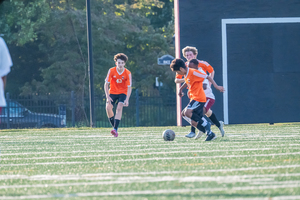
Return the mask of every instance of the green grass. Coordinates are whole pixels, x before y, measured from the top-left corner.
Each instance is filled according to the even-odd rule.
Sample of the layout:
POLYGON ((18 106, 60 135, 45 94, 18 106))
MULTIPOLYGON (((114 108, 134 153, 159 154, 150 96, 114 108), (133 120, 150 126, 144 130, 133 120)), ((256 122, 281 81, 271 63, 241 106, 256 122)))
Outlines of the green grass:
POLYGON ((233 199, 261 199, 270 197, 276 199, 300 199, 300 123, 285 123, 272 125, 264 124, 242 125, 225 125, 226 136, 222 138, 216 127, 212 127, 213 131, 217 133, 218 139, 212 142, 204 142, 204 137, 197 140, 185 138, 184 135, 188 133, 190 127, 156 127, 120 128, 118 138, 113 138, 110 134, 110 129, 92 129, 88 128, 68 129, 39 129, 17 130, 1 130, 0 135, 1 154, 0 175, 0 199, 50 199, 66 197, 73 199, 233 199), (177 133, 174 142, 165 142, 161 137, 163 130, 171 128, 177 133))

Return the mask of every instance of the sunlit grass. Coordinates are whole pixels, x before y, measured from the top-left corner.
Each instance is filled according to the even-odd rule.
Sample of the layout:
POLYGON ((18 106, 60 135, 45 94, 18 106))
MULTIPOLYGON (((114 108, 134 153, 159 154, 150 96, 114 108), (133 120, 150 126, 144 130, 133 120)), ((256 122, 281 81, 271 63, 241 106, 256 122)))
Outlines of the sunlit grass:
POLYGON ((190 127, 142 127, 120 128, 118 139, 110 136, 110 129, 103 128, 95 129, 87 128, 4 130, 0 131, 1 153, 0 184, 0 199, 10 198, 47 199, 62 197, 71 197, 75 199, 194 199, 210 199, 274 197, 282 197, 286 196, 297 199, 300 195, 300 123, 288 123, 274 125, 262 124, 240 125, 225 125, 226 136, 222 138, 217 128, 213 126, 213 131, 217 133, 218 139, 212 142, 204 142, 205 137, 198 140, 185 138, 184 135, 188 133, 190 127), (173 129, 177 135, 173 142, 165 142, 162 138, 162 132, 166 129, 173 129))

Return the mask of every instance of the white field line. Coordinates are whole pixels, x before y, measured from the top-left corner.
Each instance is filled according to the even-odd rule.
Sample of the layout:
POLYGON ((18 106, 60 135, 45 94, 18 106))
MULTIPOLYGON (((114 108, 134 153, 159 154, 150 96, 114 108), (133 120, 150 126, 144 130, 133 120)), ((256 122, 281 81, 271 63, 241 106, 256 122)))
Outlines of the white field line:
MULTIPOLYGON (((28 139, 45 138, 68 138, 72 139, 79 138, 79 139, 86 138, 109 138, 114 139, 109 132, 107 133, 92 134, 78 135, 38 135, 34 136, 30 135, 23 135, 25 134, 14 136, 0 136, 0 140, 2 138, 7 140, 8 139, 18 140, 21 139, 28 139)), ((278 138, 283 137, 283 138, 292 136, 299 137, 299 132, 291 133, 287 134, 269 135, 270 134, 274 133, 269 130, 265 130, 269 132, 260 133, 256 133, 256 130, 252 133, 245 132, 241 133, 226 133, 226 136, 235 137, 261 137, 274 138, 274 137, 278 138)), ((157 132, 145 133, 143 130, 143 134, 134 132, 122 132, 120 133, 121 137, 126 139, 128 138, 132 139, 137 138, 150 138, 157 137, 161 136, 162 132, 157 132)), ((176 136, 180 136, 181 137, 185 135, 188 131, 183 131, 185 132, 176 132, 176 136)), ((214 131, 218 134, 220 132, 218 131, 214 131)))
MULTIPOLYGON (((0 138, 20 138, 29 137, 33 138, 44 137, 67 137, 71 138, 76 137, 92 137, 97 136, 97 137, 102 135, 106 137, 107 135, 111 136, 110 132, 111 130, 111 129, 106 132, 102 131, 104 130, 94 131, 79 131, 75 130, 69 131, 73 133, 74 132, 78 134, 79 135, 72 134, 66 135, 68 134, 62 135, 60 135, 65 133, 63 131, 61 134, 57 134, 57 132, 53 130, 54 134, 51 133, 49 134, 49 131, 43 131, 38 130, 39 134, 33 135, 35 134, 30 134, 26 135, 26 133, 19 135, 6 135, 0 136, 0 138), (42 135, 43 132, 48 133, 48 134, 46 134, 42 135), (85 133, 80 133, 80 132, 84 132, 85 133)), ((154 135, 162 134, 162 131, 146 131, 142 130, 137 134, 136 131, 123 131, 119 133, 122 134, 132 134, 140 135, 141 132, 147 135, 151 134, 154 135)), ((176 131, 176 133, 185 133, 185 131, 176 131)))
MULTIPOLYGON (((278 136, 273 136, 275 135, 269 136, 264 134, 258 135, 246 135, 248 136, 242 135, 234 135, 228 134, 225 136, 230 137, 236 137, 241 139, 239 140, 245 140, 247 137, 247 140, 258 140, 254 138, 268 138, 268 140, 272 139, 277 140, 281 138, 294 138, 292 137, 300 138, 299 134, 283 136, 282 135, 278 136)), ((46 142, 61 141, 61 138, 60 138, 54 136, 50 138, 57 138, 59 139, 46 139, 43 137, 39 137, 42 139, 36 138, 38 139, 34 140, 29 137, 12 138, 11 140, 2 140, 2 142, 7 142, 7 143, 15 141, 19 142, 21 141, 33 143, 36 142, 46 142)), ((156 135, 150 136, 149 135, 145 136, 138 135, 136 136, 121 136, 120 138, 124 141, 141 141, 144 137, 148 140, 162 140, 161 136, 156 135)), ((99 136, 89 136, 75 137, 67 139, 64 140, 72 142, 73 141, 83 141, 82 139, 83 137, 85 141, 92 141, 96 138, 99 138, 107 140, 116 140, 116 138, 114 138, 110 135, 104 136, 99 136)), ((176 137, 184 137, 184 135, 176 135, 176 137)))
MULTIPOLYGON (((196 149, 198 150, 193 150, 188 147, 184 148, 164 148, 150 149, 146 149, 146 150, 151 152, 133 153, 111 154, 107 154, 107 152, 120 152, 120 150, 114 150, 100 151, 106 153, 104 154, 92 155, 72 156, 59 156, 39 157, 35 157, 9 158, 4 158, 0 159, 3 161, 12 160, 12 161, 17 160, 30 160, 35 159, 33 160, 52 159, 60 159, 65 158, 69 159, 74 158, 85 158, 106 157, 127 156, 142 156, 153 155, 168 154, 191 153, 205 153, 210 152, 208 153, 215 152, 221 152, 226 154, 228 152, 234 152, 255 151, 261 151, 279 149, 277 148, 265 148, 245 149, 240 149, 220 150, 202 150, 196 149), (171 150, 173 149, 177 149, 175 150, 184 149, 190 149, 186 151, 166 151, 160 152, 162 151, 153 152, 153 150, 171 150)), ((300 149, 298 148, 289 148, 289 150, 292 149, 300 149)), ((137 152, 140 150, 132 150, 131 151, 137 152)), ((6 155, 8 154, 2 154, 2 157, 6 155)), ((85 152, 92 153, 91 151, 87 151, 85 152)), ((65 152, 60 152, 63 153, 67 153, 65 152)), ((78 152, 75 153, 78 154, 78 152)))
MULTIPOLYGON (((123 184, 142 183, 159 182, 167 182, 171 181, 186 182, 210 182, 212 181, 220 183, 250 183, 255 182, 255 183, 260 181, 264 183, 269 181, 271 185, 271 182, 275 180, 271 178, 249 179, 234 177, 229 178, 227 177, 196 177, 198 176, 182 177, 163 176, 161 177, 119 177, 114 180, 110 181, 87 182, 64 183, 48 184, 41 184, 19 185, 8 185, 0 186, 0 189, 17 188, 37 188, 37 187, 41 188, 58 187, 75 186, 79 186, 84 185, 84 186, 91 185, 102 185, 123 184)), ((296 184, 300 186, 300 181, 289 181, 290 184, 296 184)), ((283 181, 282 184, 288 184, 283 181)))
POLYGON ((298 185, 300 184, 300 180, 290 181, 273 181, 275 180, 271 181, 271 182, 266 179, 264 180, 265 179, 259 180, 260 179, 256 180, 255 179, 252 183, 251 181, 251 185, 275 185, 290 184, 298 184, 298 185))
MULTIPOLYGON (((184 144, 180 143, 164 142, 166 143, 152 144, 146 143, 146 146, 145 144, 141 144, 131 145, 133 144, 128 145, 124 145, 114 146, 114 148, 122 149, 127 147, 131 148, 136 147, 142 147, 163 146, 161 145, 168 146, 195 146, 199 147, 199 143, 190 143, 184 144)), ((70 147, 84 146, 88 146, 90 147, 94 145, 89 144, 78 144, 66 145, 62 145, 56 144, 55 146, 45 147, 38 147, 20 148, 4 149, 2 145, 1 153, 2 151, 2 153, 6 151, 12 151, 23 150, 27 150, 31 149, 36 150, 56 149, 58 146, 60 150, 65 148, 70 149, 70 147)), ((223 143, 213 143, 217 145, 213 147, 216 148, 226 148, 243 147, 247 147, 251 146, 251 143, 247 142, 245 142, 248 145, 228 145, 226 146, 222 145, 218 145, 223 143)), ((286 144, 277 144, 275 145, 267 144, 263 146, 271 146, 269 147, 276 146, 274 147, 284 146, 288 147, 289 146, 300 146, 299 142, 294 144, 289 142, 286 144)), ((99 144, 95 143, 96 144, 93 144, 99 148, 99 144)), ((239 142, 239 144, 242 144, 243 142, 239 142)), ((256 143, 253 145, 257 145, 257 141, 256 143)), ((232 143, 236 143, 234 142, 229 142, 232 143)), ((35 152, 38 153, 40 152, 35 152)))
MULTIPOLYGON (((196 174, 202 172, 202 170, 194 170, 192 171, 167 171, 159 172, 161 171, 145 172, 113 173, 103 173, 87 174, 77 175, 79 174, 56 175, 35 175, 31 176, 23 175, 0 175, 0 180, 5 180, 18 179, 34 181, 40 181, 53 180, 57 181, 76 180, 115 180, 115 177, 122 176, 122 178, 127 178, 123 176, 139 177, 143 178, 146 175, 151 175, 156 176, 164 174, 174 177, 174 175, 183 174, 189 174, 194 173, 196 174)), ((300 177, 300 173, 283 173, 281 174, 270 174, 248 175, 241 175, 219 176, 197 176, 197 179, 205 180, 218 179, 225 179, 235 180, 246 179, 261 178, 265 179, 267 178, 271 178, 273 183, 274 178, 283 177, 300 177)))
MULTIPOLYGON (((121 136, 117 138, 115 138, 110 135, 111 136, 99 137, 94 137, 88 138, 90 137, 74 138, 70 138, 62 140, 64 141, 95 141, 93 140, 97 139, 100 141, 109 140, 114 141, 118 140, 127 141, 138 141, 159 140, 163 141, 161 136, 156 135, 152 136, 142 136, 144 137, 138 136, 121 136)), ((231 139, 229 138, 235 136, 236 138, 233 140, 244 140, 246 139, 250 141, 255 140, 267 138, 267 140, 272 141, 273 137, 276 141, 281 138, 283 139, 287 138, 291 138, 291 136, 294 138, 300 138, 298 133, 297 135, 279 136, 268 136, 260 135, 254 136, 248 137, 250 136, 233 135, 229 135, 231 137, 226 137, 227 136, 226 134, 224 138, 231 139)), ((8 140, 9 139, 1 140, 0 141, 3 142, 8 143, 19 142, 17 143, 26 142, 31 143, 37 142, 41 142, 41 141, 45 142, 62 141, 61 138, 52 138, 46 139, 42 137, 38 138, 34 140, 30 138, 22 137, 23 138, 19 138, 8 140)), ((176 135, 176 138, 185 138, 185 136, 183 135, 176 135)))
POLYGON ((240 197, 236 198, 232 198, 220 199, 218 200, 298 200, 300 199, 300 195, 296 196, 298 195, 292 195, 290 196, 283 196, 267 197, 254 197, 256 198, 246 197, 242 198, 240 197))
POLYGON ((85 161, 87 162, 80 161, 60 162, 52 162, 34 163, 30 163, 10 164, 2 164, 0 165, 1 167, 8 166, 21 166, 42 165, 64 165, 81 164, 102 163, 114 163, 127 162, 148 161, 170 160, 192 160, 203 159, 224 158, 231 158, 252 157, 259 157, 278 156, 295 155, 299 155, 300 153, 300 152, 295 152, 291 153, 284 153, 270 154, 242 155, 230 155, 224 156, 226 155, 216 156, 203 156, 183 157, 159 157, 136 159, 126 159, 107 161, 108 160, 94 161, 85 161))
MULTIPOLYGON (((211 188, 208 190, 207 188, 189 189, 181 189, 159 190, 151 190, 133 191, 111 192, 95 192, 85 193, 63 194, 55 194, 51 195, 51 194, 44 195, 10 196, 1 196, 0 199, 31 199, 54 198, 59 198, 76 197, 109 196, 116 196, 147 195, 170 194, 194 193, 199 192, 210 193, 212 192, 223 191, 227 194, 229 192, 251 190, 263 190, 268 189, 291 188, 296 188, 300 186, 298 185, 279 185, 281 186, 275 185, 277 186, 252 186, 238 187, 226 188, 222 187, 218 188, 211 188)), ((300 196, 291 195, 291 197, 300 197, 300 196)), ((280 196, 277 196, 278 199, 280 199, 280 196)), ((288 196, 284 196, 285 198, 290 197, 288 196)), ((276 198, 272 198, 273 200, 276 198)), ((269 197, 266 198, 270 199, 269 197)))

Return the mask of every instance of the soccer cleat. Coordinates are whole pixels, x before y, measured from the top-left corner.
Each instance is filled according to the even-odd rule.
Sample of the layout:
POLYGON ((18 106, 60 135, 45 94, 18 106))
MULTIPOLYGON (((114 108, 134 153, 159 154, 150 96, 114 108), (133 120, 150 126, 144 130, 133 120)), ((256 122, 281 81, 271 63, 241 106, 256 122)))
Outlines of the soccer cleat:
POLYGON ((211 141, 216 139, 217 137, 212 131, 207 137, 205 141, 211 141))
POLYGON ((219 128, 222 136, 223 138, 225 134, 224 127, 224 122, 223 121, 219 121, 220 125, 220 127, 219 128))
POLYGON ((199 131, 195 138, 195 140, 198 140, 204 133, 201 131, 199 131))
POLYGON ((111 132, 111 133, 114 137, 118 137, 118 133, 114 128, 111 132))
POLYGON ((193 132, 188 133, 190 134, 185 135, 185 137, 190 138, 196 137, 194 136, 197 135, 193 132))
POLYGON ((207 135, 209 135, 211 132, 211 126, 210 122, 207 122, 207 125, 205 127, 207 135))

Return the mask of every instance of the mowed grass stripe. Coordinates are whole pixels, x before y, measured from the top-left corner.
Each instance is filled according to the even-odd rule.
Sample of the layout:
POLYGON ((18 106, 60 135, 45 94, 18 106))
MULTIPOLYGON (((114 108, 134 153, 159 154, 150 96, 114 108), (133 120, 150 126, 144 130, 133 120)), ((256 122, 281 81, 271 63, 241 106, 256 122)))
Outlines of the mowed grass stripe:
MULTIPOLYGON (((63 148, 78 147, 82 146, 85 148, 91 147, 96 148, 94 147, 101 148, 108 148, 106 147, 112 145, 116 148, 137 147, 162 146, 160 145, 171 146, 189 146, 196 145, 194 146, 204 147, 212 144, 202 141, 201 139, 196 141, 193 139, 189 139, 181 141, 176 140, 175 142, 161 142, 162 139, 160 139, 159 142, 154 143, 150 143, 146 141, 137 142, 136 144, 132 143, 125 145, 115 145, 121 142, 115 140, 114 143, 110 143, 108 144, 104 143, 100 143, 96 141, 92 143, 80 143, 66 144, 68 145, 57 143, 43 143, 41 142, 34 145, 28 145, 31 146, 27 148, 28 144, 21 144, 25 146, 21 148, 19 143, 15 146, 9 146, 12 148, 8 148, 2 144, 2 153, 7 151, 11 151, 30 150, 30 149, 37 150, 51 149, 59 147, 63 149, 63 148), (47 144, 49 146, 44 146, 47 144)), ((249 141, 245 142, 241 142, 224 140, 225 141, 213 141, 213 147, 236 147, 236 145, 239 147, 247 147, 255 145, 258 146, 263 145, 268 146, 300 146, 299 141, 295 140, 291 141, 290 140, 284 141, 281 140, 280 143, 277 141, 272 142, 268 141, 257 141, 253 143, 249 141), (271 144, 275 143, 274 145, 271 144)))
MULTIPOLYGON (((227 189, 223 187, 217 188, 212 188, 208 190, 207 188, 189 189, 178 189, 154 190, 132 191, 109 192, 98 192, 82 193, 60 194, 55 194, 51 195, 47 194, 43 195, 37 195, 17 196, 19 197, 11 196, 4 196, 0 197, 0 199, 35 199, 52 198, 56 198, 79 197, 86 197, 109 196, 121 196, 142 195, 146 195, 169 194, 178 194, 193 193, 197 193, 199 192, 208 194, 210 193, 224 191, 227 193, 231 193, 235 191, 245 191, 258 190, 275 189, 292 188, 296 188, 300 186, 300 185, 297 185, 290 184, 286 185, 264 186, 254 186, 238 187, 234 187, 227 189)), ((291 195, 292 198, 296 197, 300 197, 300 194, 299 196, 291 195)), ((276 197, 280 199, 280 196, 276 197)), ((284 196, 287 197, 289 196, 284 196)))
MULTIPOLYGON (((87 158, 106 157, 135 156, 156 155, 162 154, 166 155, 171 154, 194 153, 207 153, 218 152, 222 154, 226 154, 229 152, 239 152, 239 155, 244 152, 249 154, 249 150, 253 154, 257 153, 254 151, 268 151, 273 150, 282 151, 282 149, 278 150, 278 148, 266 148, 244 149, 239 149, 217 150, 205 150, 193 149, 189 147, 185 147, 187 148, 164 148, 150 149, 130 150, 134 152, 140 151, 144 151, 140 153, 132 153, 110 154, 106 154, 109 152, 121 152, 116 150, 100 151, 96 152, 98 153, 102 152, 103 154, 105 151, 105 154, 87 155, 86 154, 82 156, 77 155, 61 156, 39 157, 24 157, 22 156, 21 158, 17 157, 5 158, 4 156, 7 154, 3 154, 1 159, 2 161, 6 161, 11 160, 11 161, 18 160, 33 160, 54 159, 61 159, 66 158, 70 159, 77 158, 87 158), (178 150, 183 149, 187 149, 189 150, 173 151, 169 151, 174 149, 178 150), (153 152, 153 150, 162 150, 157 152, 153 152)), ((287 155, 299 154, 300 152, 291 152, 291 150, 299 150, 300 148, 289 148, 290 153, 284 153, 287 155)), ((86 153, 92 153, 94 152, 88 151, 83 152, 86 153)), ((73 153, 64 152, 63 154, 71 154, 73 153)), ((73 154, 77 154, 80 152, 75 152, 73 154)), ((215 157, 212 154, 211 157, 215 157)), ((271 156, 273 155, 269 154, 267 154, 271 156)), ((225 156, 223 157, 229 157, 227 156, 229 155, 225 156)))
POLYGON ((235 158, 256 157, 266 157, 281 156, 296 155, 300 155, 300 152, 291 152, 287 153, 280 153, 264 154, 260 154, 252 155, 254 154, 246 155, 231 155, 211 156, 201 156, 185 157, 187 156, 181 157, 161 157, 145 158, 127 159, 123 159, 119 160, 119 159, 115 160, 87 161, 79 161, 59 162, 52 162, 34 163, 30 163, 10 164, 1 164, 1 166, 18 166, 39 165, 64 165, 81 164, 102 163, 112 163, 129 162, 148 161, 169 160, 188 160, 203 159, 224 158, 235 158))
MULTIPOLYGON (((1 156, 10 156, 19 155, 23 156, 28 155, 52 154, 60 154, 87 153, 91 153, 112 152, 120 152, 117 145, 117 150, 84 150, 54 151, 46 151, 43 149, 44 151, 38 151, 22 153, 4 153, 2 152, 1 156)), ((165 150, 182 149, 190 149, 192 150, 202 148, 200 149, 204 149, 203 147, 199 147, 198 143, 193 146, 192 144, 188 144, 186 145, 179 145, 179 147, 156 148, 152 148, 146 147, 142 145, 136 146, 130 146, 129 145, 130 149, 122 149, 122 152, 141 151, 165 150), (143 147, 145 148, 131 149, 135 147, 143 147), (187 146, 189 147, 184 147, 187 146)), ((214 146, 214 149, 208 151, 216 152, 221 151, 245 151, 249 149, 245 149, 242 147, 249 148, 249 146, 239 146, 233 145, 235 146, 228 145, 230 146, 214 146), (241 149, 236 149, 239 148, 241 149)), ((266 150, 272 149, 277 150, 283 150, 280 148, 285 147, 289 149, 299 149, 300 144, 290 144, 288 145, 264 145, 264 147, 258 148, 257 147, 256 150, 266 150), (292 146, 294 147, 289 147, 292 146)), ((209 150, 201 150, 205 152, 209 150)), ((255 149, 251 148, 251 149, 255 150, 255 149)), ((252 147, 254 147, 253 144, 252 147)), ((258 146, 260 145, 255 145, 258 146)))
MULTIPOLYGON (((43 195, 51 195, 44 198, 71 197, 84 198, 95 198, 134 199, 146 198, 153 199, 161 196, 165 199, 187 199, 210 198, 214 199, 239 197, 253 199, 259 197, 289 196, 294 197, 300 195, 300 159, 299 154, 300 124, 294 125, 278 125, 273 126, 263 125, 240 125, 226 126, 226 136, 213 142, 195 141, 183 137, 189 128, 175 127, 168 127, 176 131, 177 135, 174 142, 165 142, 161 137, 161 133, 166 127, 128 128, 121 129, 129 133, 121 133, 119 138, 107 137, 107 129, 91 129, 84 131, 79 131, 60 129, 39 132, 35 130, 9 132, 5 133, 22 136, 17 138, 0 138, 2 153, 7 154, 2 156, 0 174, 7 175, 0 177, 0 197, 9 194, 9 198, 42 198, 43 195), (152 191, 148 194, 139 194, 146 191, 152 191), (35 134, 35 138, 25 138, 35 134), (234 188, 244 188, 239 190, 231 190, 234 188), (134 191, 138 194, 126 194, 134 191), (18 178, 13 175, 24 176, 18 178), (13 167, 9 164, 18 164, 13 167), (62 164, 67 162, 75 164, 62 164), (195 192, 182 192, 183 190, 195 192), (72 134, 77 136, 72 139, 72 134), (158 191, 162 194, 154 194, 158 191), (171 194, 165 191, 173 191, 171 194)), ((0 132, 1 137, 5 132, 0 132)))
MULTIPOLYGON (((155 177, 157 175, 168 175, 168 177, 180 174, 179 176, 186 174, 196 174, 204 170, 191 170, 189 171, 162 171, 144 172, 110 173, 103 173, 81 174, 53 175, 34 175, 30 176, 24 175, 0 175, 0 180, 15 179, 38 180, 36 181, 51 180, 57 180, 55 181, 62 180, 111 180, 119 177, 127 179, 128 177, 133 176, 135 179, 137 176, 140 178, 151 175, 155 177)), ((247 174, 243 175, 216 176, 191 176, 193 177, 197 177, 197 179, 209 181, 212 180, 226 179, 231 180, 236 180, 252 178, 268 178, 291 177, 300 177, 300 173, 283 173, 279 174, 263 174, 251 175, 247 174)), ((260 168, 255 168, 258 169, 260 168)))
MULTIPOLYGON (((10 140, 6 139, 0 141, 4 144, 16 143, 23 143, 32 144, 44 142, 44 143, 51 142, 58 142, 62 144, 72 142, 84 142, 88 143, 89 142, 100 141, 104 141, 103 139, 111 141, 116 141, 121 140, 125 142, 143 142, 142 138, 143 139, 145 139, 144 142, 153 141, 162 141, 162 137, 160 135, 144 136, 120 136, 117 138, 112 137, 111 135, 107 136, 102 136, 97 136, 92 137, 86 136, 69 138, 62 140, 64 138, 45 139, 45 137, 41 136, 37 138, 34 141, 32 138, 28 137, 29 138, 24 137, 20 138, 13 138, 10 140)), ((278 141, 278 139, 289 140, 295 138, 300 138, 298 134, 291 134, 274 136, 274 135, 271 136, 263 134, 261 135, 236 135, 226 134, 224 138, 222 138, 218 133, 217 136, 220 139, 229 139, 233 141, 238 141, 243 140, 247 137, 247 141, 251 142, 259 140, 265 139, 269 141, 274 141, 272 140, 278 141)), ((176 135, 175 139, 176 138, 185 138, 185 136, 183 135, 176 135)))
MULTIPOLYGON (((288 180, 290 181, 275 181, 274 178, 265 177, 255 178, 254 179, 242 177, 228 176, 230 177, 222 176, 215 177, 207 176, 193 176, 179 177, 169 176, 151 177, 143 176, 139 177, 135 176, 133 177, 117 177, 111 178, 113 177, 107 177, 109 178, 104 177, 98 178, 106 181, 88 182, 75 182, 48 184, 42 184, 20 185, 10 185, 0 186, 0 190, 2 189, 17 188, 33 188, 62 187, 76 186, 103 185, 125 184, 142 183, 165 182, 175 181, 178 182, 186 182, 184 183, 193 182, 218 182, 218 184, 225 183, 229 184, 230 183, 247 183, 252 185, 273 184, 273 185, 278 184, 292 184, 300 186, 300 181, 296 180, 294 181, 288 180)), ((73 178, 68 180, 74 180, 73 178)), ((94 180, 96 179, 91 179, 94 180)))

